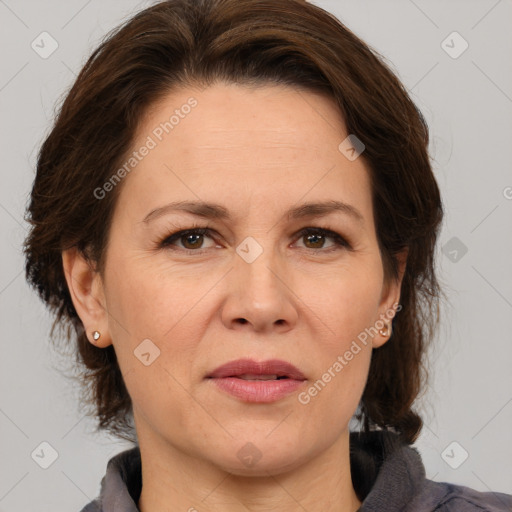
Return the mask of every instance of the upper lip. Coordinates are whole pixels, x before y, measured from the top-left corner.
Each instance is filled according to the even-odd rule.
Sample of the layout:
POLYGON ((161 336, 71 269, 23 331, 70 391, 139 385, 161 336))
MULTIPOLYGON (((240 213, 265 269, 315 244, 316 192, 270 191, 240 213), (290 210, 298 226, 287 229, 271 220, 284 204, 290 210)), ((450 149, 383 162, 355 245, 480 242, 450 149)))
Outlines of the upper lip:
POLYGON ((299 380, 306 380, 302 372, 292 364, 282 360, 275 359, 258 362, 251 359, 237 359, 220 366, 207 376, 207 378, 220 378, 236 376, 245 374, 262 375, 270 375, 285 376, 292 379, 299 380))

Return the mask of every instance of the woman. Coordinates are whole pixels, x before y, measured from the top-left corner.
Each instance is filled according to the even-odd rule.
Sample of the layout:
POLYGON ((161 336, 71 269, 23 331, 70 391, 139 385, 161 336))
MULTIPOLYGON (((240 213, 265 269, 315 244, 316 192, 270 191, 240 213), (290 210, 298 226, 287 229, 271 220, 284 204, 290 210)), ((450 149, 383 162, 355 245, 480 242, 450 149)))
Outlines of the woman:
POLYGON ((434 266, 434 250, 443 212, 439 191, 429 163, 427 124, 396 77, 375 53, 329 13, 299 0, 168 0, 143 11, 112 33, 88 60, 64 102, 53 129, 41 148, 28 214, 33 229, 26 241, 27 278, 56 315, 55 325, 70 325, 84 371, 84 386, 102 429, 134 442, 134 447, 110 459, 99 496, 83 512, 188 510, 429 511, 511 510, 512 497, 428 480, 418 452, 412 446, 423 425, 412 404, 425 383, 421 371, 424 350, 436 331, 440 293, 434 266), (349 431, 352 418, 359 420, 359 432, 349 431))

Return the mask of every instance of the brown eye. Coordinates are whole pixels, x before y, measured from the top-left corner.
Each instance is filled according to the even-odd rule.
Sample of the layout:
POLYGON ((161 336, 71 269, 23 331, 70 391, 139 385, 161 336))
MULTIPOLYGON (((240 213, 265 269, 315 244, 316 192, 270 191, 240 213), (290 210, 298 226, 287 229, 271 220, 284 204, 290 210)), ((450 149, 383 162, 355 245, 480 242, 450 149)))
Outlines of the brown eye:
POLYGON ((323 235, 319 234, 308 234, 303 236, 304 240, 308 243, 312 244, 313 245, 308 248, 322 248, 324 243, 325 243, 325 238, 323 235))
POLYGON ((308 249, 324 249, 324 252, 329 252, 343 247, 349 250, 352 249, 351 245, 340 235, 333 231, 322 228, 305 228, 298 233, 304 241, 304 243, 308 249), (333 240, 333 244, 329 248, 324 248, 324 245, 327 238, 333 240))
POLYGON ((180 236, 180 240, 184 241, 183 244, 187 249, 194 249, 201 246, 203 241, 203 236, 205 235, 197 234, 188 234, 181 237, 180 236))
POLYGON ((179 231, 166 238, 159 244, 161 248, 174 248, 176 241, 181 242, 182 247, 186 250, 201 252, 197 249, 203 249, 204 237, 211 238, 209 228, 197 228, 193 229, 179 231))

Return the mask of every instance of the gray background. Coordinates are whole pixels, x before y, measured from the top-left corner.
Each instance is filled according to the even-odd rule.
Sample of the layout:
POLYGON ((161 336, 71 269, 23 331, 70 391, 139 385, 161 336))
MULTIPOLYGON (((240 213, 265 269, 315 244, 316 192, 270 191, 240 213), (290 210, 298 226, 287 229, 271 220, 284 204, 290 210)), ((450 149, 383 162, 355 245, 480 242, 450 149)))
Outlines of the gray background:
MULTIPOLYGON (((431 355, 431 383, 420 403, 426 426, 416 446, 424 458, 428 478, 462 484, 484 491, 512 492, 512 374, 510 370, 512 361, 512 235, 512 58, 512 2, 504 0, 456 1, 437 0, 319 1, 314 2, 332 12, 389 61, 428 120, 431 131, 431 155, 447 209, 437 256, 439 275, 451 302, 444 305, 440 336, 431 355), (456 30, 470 46, 454 59, 463 47, 459 36, 446 37, 456 30)), ((104 435, 93 435, 93 424, 77 407, 77 388, 58 371, 65 361, 54 353, 49 342, 50 317, 24 279, 21 245, 27 229, 23 216, 34 173, 37 150, 49 130, 55 106, 103 35, 135 12, 154 3, 125 0, 54 1, 0 0, 0 38, 3 56, 0 74, 1 158, 0 227, 2 231, 0 282, 1 367, 0 372, 0 512, 77 510, 97 496, 107 460, 128 446, 104 435), (59 43, 56 51, 44 60, 30 45, 45 30, 59 43), (59 454, 54 463, 45 470, 30 456, 46 440, 59 454)))

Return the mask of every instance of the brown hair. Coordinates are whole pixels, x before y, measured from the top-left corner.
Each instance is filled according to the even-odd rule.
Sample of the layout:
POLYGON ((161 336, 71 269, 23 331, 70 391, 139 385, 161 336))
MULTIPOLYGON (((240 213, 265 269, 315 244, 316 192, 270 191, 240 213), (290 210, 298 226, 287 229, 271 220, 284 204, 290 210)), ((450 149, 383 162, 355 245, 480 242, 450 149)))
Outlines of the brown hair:
POLYGON ((135 440, 132 405, 120 371, 113 346, 102 349, 90 344, 71 300, 64 275, 61 254, 63 250, 75 246, 102 272, 113 211, 122 183, 99 201, 92 192, 107 182, 129 152, 136 130, 148 108, 175 88, 207 86, 217 81, 254 85, 278 83, 326 94, 338 105, 349 134, 354 134, 367 146, 362 156, 370 170, 376 230, 386 278, 397 278, 397 253, 407 247, 409 252, 401 290, 402 309, 392 321, 393 333, 388 343, 373 351, 368 379, 358 414, 365 432, 378 427, 397 431, 407 443, 415 442, 423 421, 411 408, 425 381, 423 355, 438 326, 440 289, 434 269, 434 250, 443 212, 440 194, 428 157, 428 125, 398 79, 377 52, 369 47, 332 15, 317 6, 295 0, 167 0, 142 11, 108 35, 88 59, 63 102, 52 130, 40 148, 27 219, 32 226, 24 245, 27 279, 55 315, 51 336, 57 325, 66 329, 66 340, 77 340, 76 360, 82 369, 83 404, 94 407, 99 428, 125 439, 135 440))

